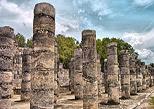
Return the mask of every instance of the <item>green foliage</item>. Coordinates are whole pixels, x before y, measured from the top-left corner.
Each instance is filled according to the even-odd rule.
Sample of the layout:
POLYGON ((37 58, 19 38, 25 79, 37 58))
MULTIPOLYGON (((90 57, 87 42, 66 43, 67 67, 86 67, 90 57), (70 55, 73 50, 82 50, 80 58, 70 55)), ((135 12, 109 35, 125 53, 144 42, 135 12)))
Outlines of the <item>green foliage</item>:
POLYGON ((128 50, 129 54, 135 56, 137 58, 138 57, 138 53, 136 53, 132 46, 129 44, 125 42, 121 39, 111 38, 112 39, 108 38, 103 38, 102 41, 99 39, 96 40, 96 46, 97 52, 100 56, 101 65, 102 67, 102 72, 104 68, 104 59, 108 58, 107 57, 107 54, 106 45, 112 42, 116 42, 117 44, 117 50, 118 58, 120 58, 120 50, 128 50))
POLYGON ((152 97, 152 103, 154 106, 154 97, 152 97))
POLYGON ((25 47, 32 48, 32 38, 26 40, 28 41, 26 43, 25 38, 22 34, 18 33, 15 35, 14 36, 14 40, 18 43, 18 47, 25 47))
POLYGON ((27 40, 26 47, 31 48, 32 48, 32 38, 28 39, 27 40))
POLYGON ((18 44, 19 47, 25 47, 26 43, 25 42, 25 38, 22 34, 18 33, 14 36, 14 39, 18 44))
POLYGON ((154 63, 150 63, 151 66, 154 67, 154 63))
POLYGON ((67 69, 69 68, 69 63, 71 59, 74 55, 74 49, 76 48, 80 48, 81 46, 80 47, 81 44, 74 38, 70 37, 66 37, 62 35, 59 34, 55 39, 57 43, 58 47, 58 53, 60 56, 60 62, 63 63, 64 68, 67 69))

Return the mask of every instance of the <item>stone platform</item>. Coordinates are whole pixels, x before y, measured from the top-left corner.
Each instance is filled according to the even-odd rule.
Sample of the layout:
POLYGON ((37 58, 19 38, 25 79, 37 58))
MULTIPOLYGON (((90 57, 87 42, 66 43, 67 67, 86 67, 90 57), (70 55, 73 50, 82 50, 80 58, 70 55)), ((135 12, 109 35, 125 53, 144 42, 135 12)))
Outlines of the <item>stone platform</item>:
MULTIPOLYGON (((154 89, 154 87, 151 87, 150 89, 144 90, 140 93, 138 93, 138 95, 131 96, 131 98, 129 99, 120 99, 120 104, 118 105, 108 105, 107 103, 108 97, 107 97, 108 95, 104 93, 99 97, 99 109, 153 109, 152 103, 152 97, 154 96, 154 92, 152 92, 154 89), (139 106, 137 105, 140 104, 139 106)), ((57 104, 55 104, 55 109, 83 109, 82 106, 83 103, 82 100, 75 100, 75 96, 70 93, 72 92, 64 92, 66 93, 61 93, 59 97, 58 98, 57 104)), ((30 104, 31 103, 27 102, 20 101, 20 95, 14 95, 12 99, 12 109, 30 109, 30 104)))

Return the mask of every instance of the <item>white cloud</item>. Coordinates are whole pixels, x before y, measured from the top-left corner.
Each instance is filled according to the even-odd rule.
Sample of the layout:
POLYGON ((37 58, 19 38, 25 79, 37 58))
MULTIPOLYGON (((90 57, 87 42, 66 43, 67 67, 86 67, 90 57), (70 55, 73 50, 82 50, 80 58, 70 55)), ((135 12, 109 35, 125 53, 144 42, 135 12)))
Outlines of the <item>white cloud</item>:
POLYGON ((153 1, 154 3, 154 0, 134 0, 134 4, 142 6, 150 5, 153 1))
MULTIPOLYGON (((15 33, 19 32, 25 36, 27 38, 29 38, 33 36, 33 8, 25 6, 26 5, 22 4, 20 6, 14 3, 7 0, 0 0, 0 26, 5 26, 7 25, 13 27, 15 31, 15 33)), ((69 16, 70 15, 65 15, 65 13, 63 14, 56 14, 56 34, 64 34, 66 32, 74 31, 78 31, 79 29, 79 25, 77 21, 69 16)))
POLYGON ((152 51, 152 48, 154 48, 154 40, 153 41, 154 37, 154 33, 153 35, 154 31, 154 27, 151 31, 144 33, 125 33, 122 37, 122 39, 132 45, 133 47, 136 51, 137 52, 139 53, 139 58, 140 58, 147 62, 148 63, 152 62, 153 61, 154 63, 154 49, 152 51))
POLYGON ((32 28, 33 16, 33 12, 32 10, 28 8, 23 5, 18 6, 17 4, 10 2, 6 0, 1 0, 0 3, 0 14, 1 26, 9 25, 10 26, 14 28, 15 32, 19 32, 25 36, 25 37, 29 37, 29 39, 32 35, 32 28))
POLYGON ((79 26, 78 22, 74 19, 68 18, 70 19, 65 18, 61 16, 58 16, 56 22, 56 34, 64 34, 65 32, 78 31, 79 31, 80 26, 79 26))
POLYGON ((142 58, 144 60, 150 60, 148 59, 152 60, 151 59, 154 55, 154 53, 149 49, 142 49, 140 50, 136 50, 136 52, 138 52, 140 56, 140 58, 142 58))

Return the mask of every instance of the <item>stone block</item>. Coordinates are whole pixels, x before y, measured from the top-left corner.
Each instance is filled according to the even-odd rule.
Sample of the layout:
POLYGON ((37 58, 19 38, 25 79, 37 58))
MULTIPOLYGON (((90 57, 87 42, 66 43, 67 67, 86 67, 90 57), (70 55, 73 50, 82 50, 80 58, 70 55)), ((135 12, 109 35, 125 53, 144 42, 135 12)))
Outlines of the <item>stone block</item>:
POLYGON ((36 89, 41 90, 49 89, 53 89, 54 81, 54 70, 50 70, 46 69, 41 70, 37 69, 39 70, 34 70, 33 68, 31 78, 32 83, 31 86, 32 90, 36 89))

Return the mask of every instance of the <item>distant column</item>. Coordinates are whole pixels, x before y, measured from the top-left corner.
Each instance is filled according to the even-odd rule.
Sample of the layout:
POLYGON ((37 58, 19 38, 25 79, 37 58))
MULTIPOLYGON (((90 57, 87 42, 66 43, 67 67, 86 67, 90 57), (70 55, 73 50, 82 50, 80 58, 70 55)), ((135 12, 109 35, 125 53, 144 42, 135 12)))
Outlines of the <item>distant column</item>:
POLYGON ((145 62, 141 62, 141 71, 143 76, 142 83, 142 89, 145 90, 146 88, 146 75, 145 62))
POLYGON ((6 26, 4 27, 0 27, 0 109, 11 109, 11 101, 12 85, 12 78, 13 74, 12 76, 13 64, 13 47, 14 39, 13 41, 14 34, 14 30, 10 27, 6 26))
POLYGON ((137 89, 136 76, 136 70, 135 65, 136 67, 135 62, 135 57, 134 56, 130 56, 129 58, 130 72, 130 94, 132 95, 136 95, 137 93, 137 89))
POLYGON ((148 70, 150 74, 150 87, 154 86, 153 85, 153 81, 152 70, 152 66, 150 65, 148 69, 148 70))
POLYGON ((109 43, 107 46, 107 75, 108 91, 108 103, 111 104, 118 104, 120 103, 119 98, 119 82, 118 78, 119 74, 118 59, 117 54, 117 43, 113 42, 114 43, 109 43))
POLYGON ((83 66, 82 70, 83 74, 83 109, 98 109, 98 90, 97 73, 97 59, 96 42, 96 31, 94 30, 86 30, 82 31, 82 50, 83 66))
POLYGON ((82 68, 82 49, 80 48, 78 48, 74 50, 74 61, 75 59, 74 64, 74 90, 75 98, 78 99, 83 99, 83 80, 82 75, 83 77, 82 68))
POLYGON ((25 101, 30 100, 30 96, 31 86, 30 79, 31 81, 31 54, 32 50, 28 48, 26 49, 24 49, 22 57, 22 76, 21 91, 21 100, 25 101))
POLYGON ((121 50, 120 53, 121 57, 120 58, 120 65, 121 79, 121 84, 122 98, 128 99, 129 97, 130 99, 130 76, 129 61, 129 56, 127 51, 125 50, 121 50))
POLYGON ((101 96, 103 88, 102 81, 103 83, 103 76, 101 71, 101 67, 100 58, 99 54, 97 54, 97 65, 98 79, 98 96, 101 96))
POLYGON ((51 4, 45 3, 39 3, 35 5, 34 14, 33 33, 33 44, 32 63, 31 83, 31 96, 30 105, 31 109, 53 109, 54 107, 54 62, 55 56, 54 51, 54 47, 55 37, 54 39, 55 31, 55 9, 51 4))
POLYGON ((108 91, 108 87, 107 78, 107 59, 104 59, 104 81, 105 93, 109 92, 108 91))
POLYGON ((54 50, 55 54, 54 67, 54 102, 56 103, 57 102, 58 92, 58 83, 57 79, 58 69, 58 60, 57 55, 58 57, 57 51, 58 47, 56 41, 55 44, 54 50))
POLYGON ((143 76, 141 72, 141 61, 142 60, 138 59, 136 61, 136 78, 137 82, 136 80, 137 84, 137 92, 141 92, 142 90, 142 82, 143 76))
POLYGON ((70 80, 69 85, 69 89, 73 95, 74 93, 74 60, 75 62, 74 58, 72 58, 70 63, 69 64, 69 76, 70 80))
POLYGON ((148 67, 150 66, 146 65, 146 88, 149 88, 150 84, 150 77, 148 69, 148 67))

